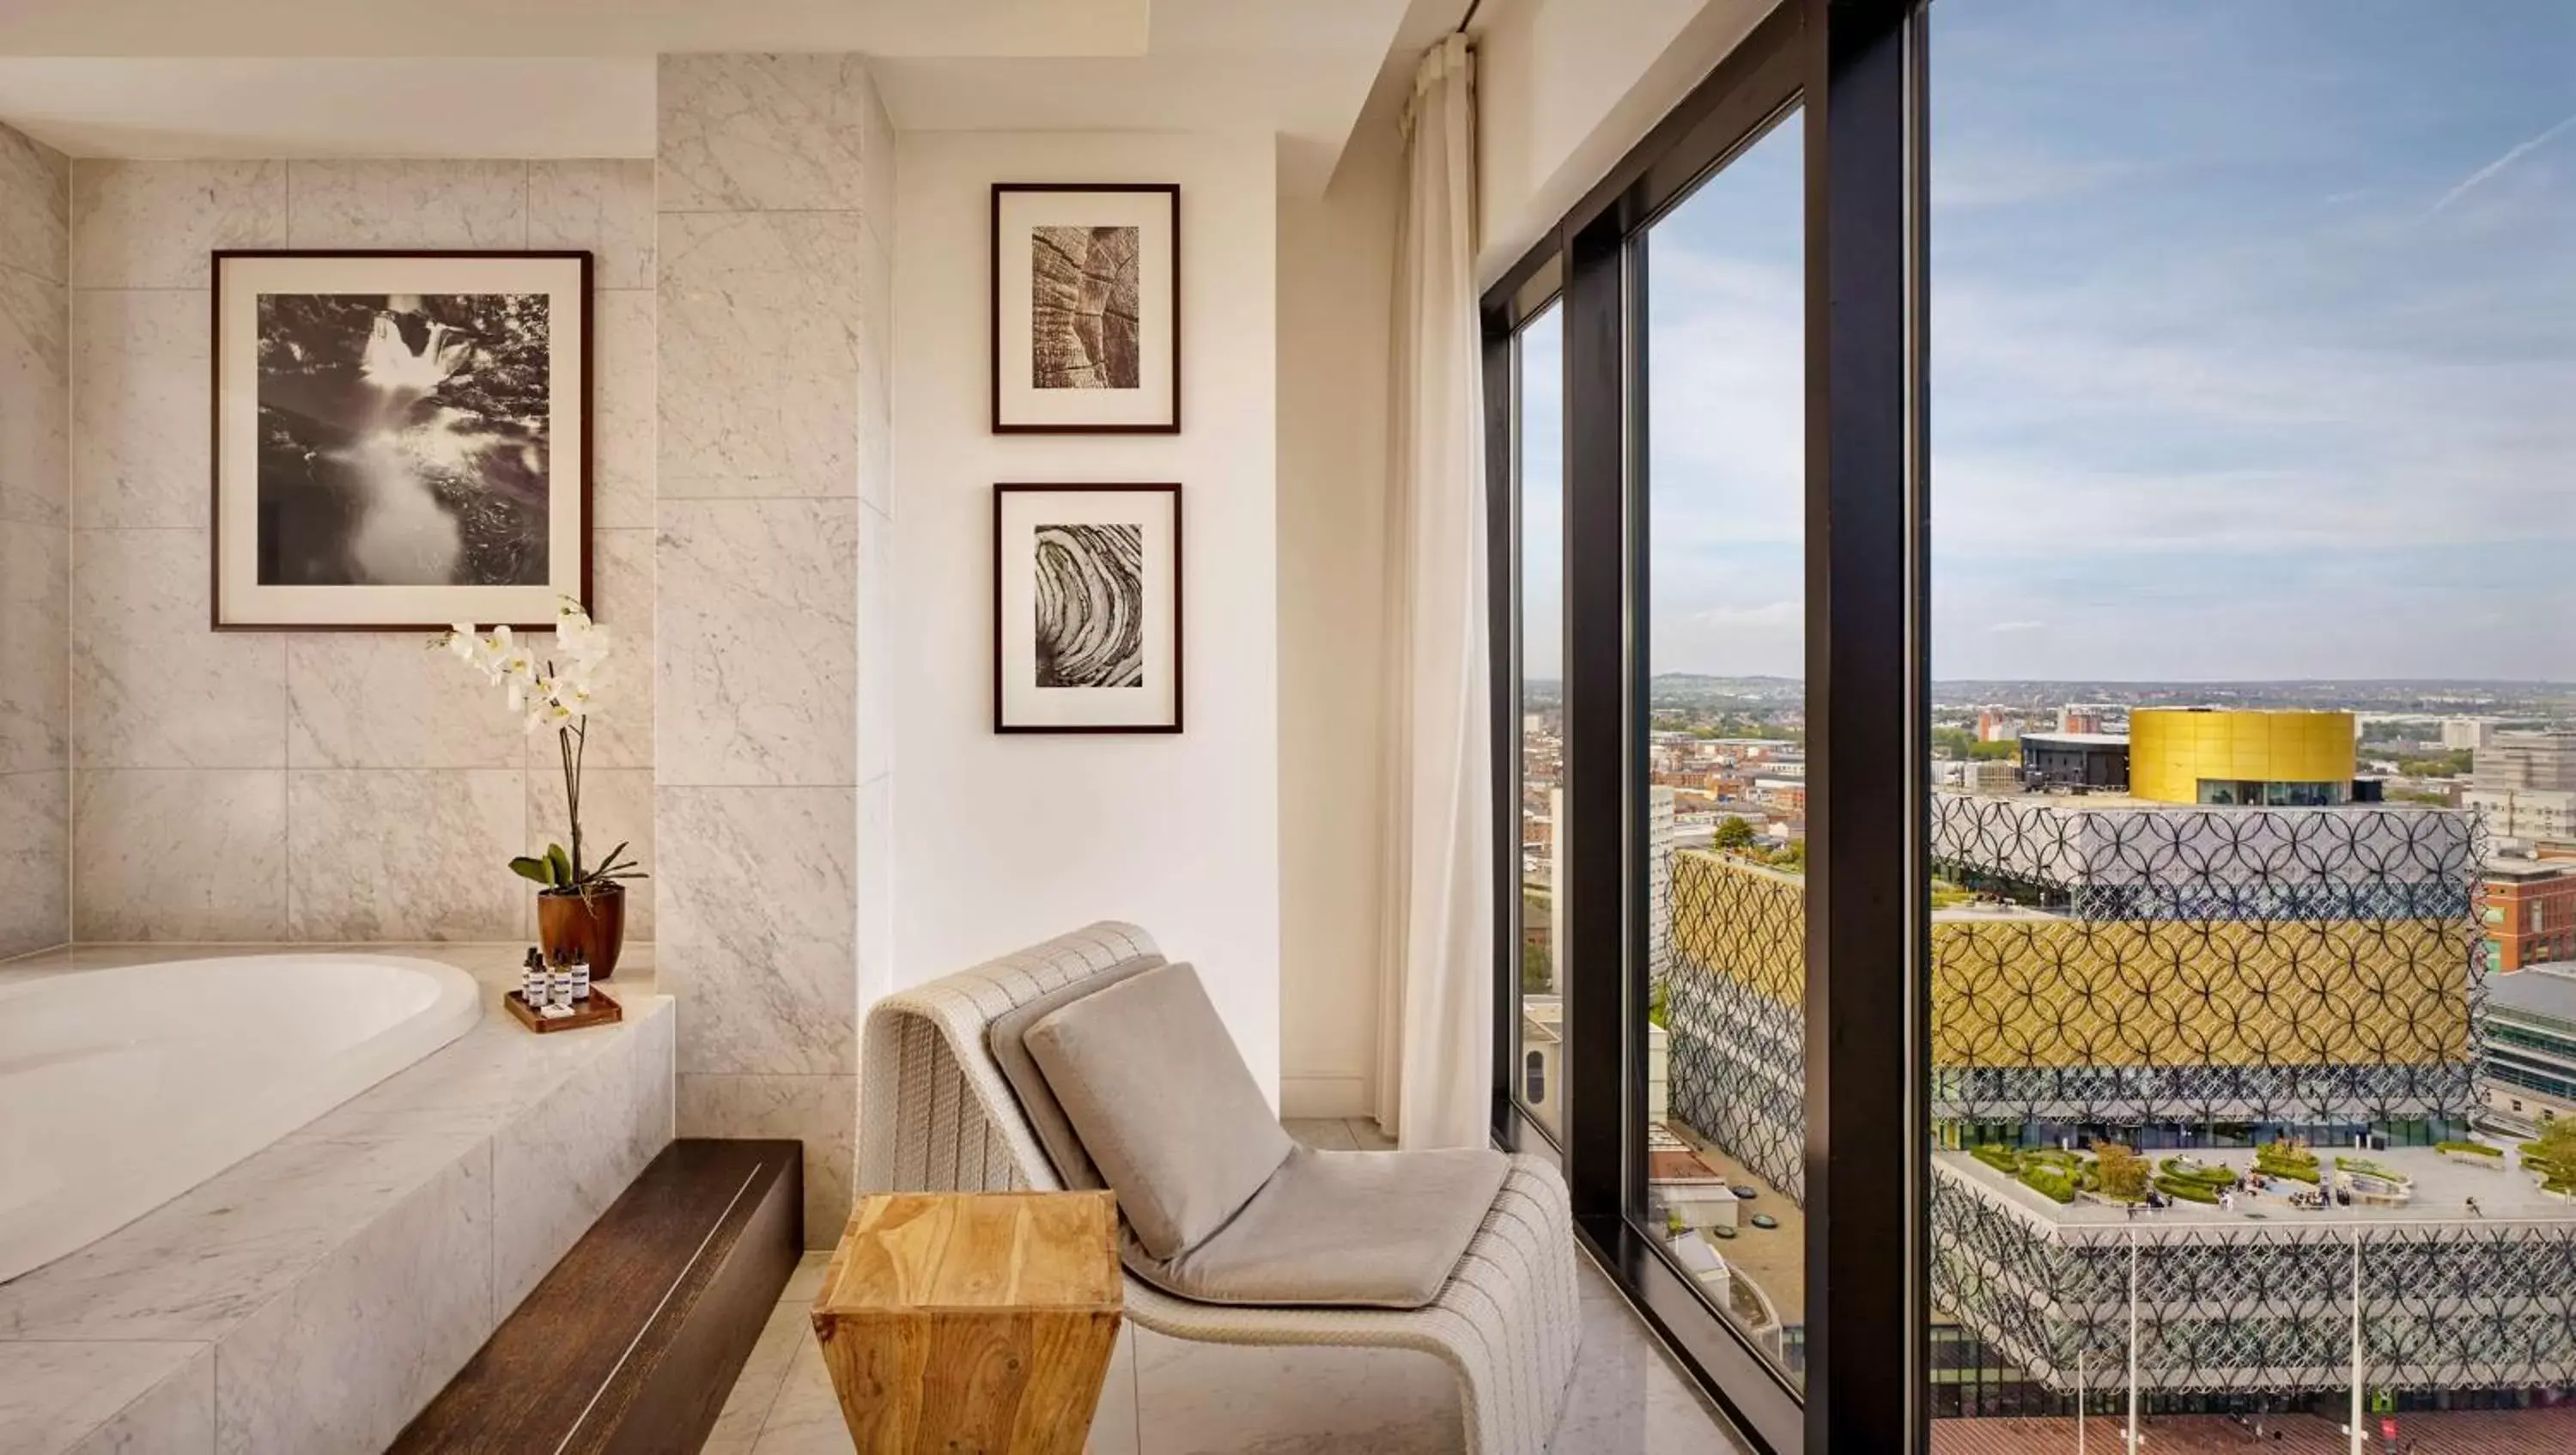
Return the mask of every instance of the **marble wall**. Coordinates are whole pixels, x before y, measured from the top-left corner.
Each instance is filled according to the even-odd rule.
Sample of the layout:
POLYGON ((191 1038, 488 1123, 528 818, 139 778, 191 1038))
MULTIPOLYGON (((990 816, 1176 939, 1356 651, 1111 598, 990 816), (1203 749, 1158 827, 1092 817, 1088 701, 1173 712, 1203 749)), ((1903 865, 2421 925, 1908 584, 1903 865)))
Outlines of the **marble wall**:
MULTIPOLYGON (((497 697, 411 635, 209 632, 209 250, 227 248, 583 248, 594 255, 594 616, 622 636, 628 659, 594 731, 585 778, 586 837, 602 846, 632 838, 648 870, 659 869, 653 836, 654 218, 652 162, 632 161, 80 161, 70 169, 69 702, 71 929, 78 940, 280 940, 521 939, 533 932, 532 894, 503 868, 507 858, 563 836, 562 789, 553 737, 525 738, 497 697)), ((631 888, 630 937, 656 934, 653 880, 631 888)), ((22 811, 1 799, 0 826, 22 811)))
POLYGON ((876 674, 890 534, 888 348, 893 150, 890 122, 857 56, 683 55, 659 61, 658 182, 657 748, 653 811, 660 845, 662 985, 679 999, 678 1114, 681 1135, 794 1137, 806 1144, 807 1240, 829 1247, 849 1208, 861 987, 882 981, 890 754, 861 702, 883 711, 876 674))
POLYGON ((66 671, 70 544, 67 526, 69 483, 69 162, 62 154, 0 125, 0 958, 61 943, 69 938, 69 715, 66 671))

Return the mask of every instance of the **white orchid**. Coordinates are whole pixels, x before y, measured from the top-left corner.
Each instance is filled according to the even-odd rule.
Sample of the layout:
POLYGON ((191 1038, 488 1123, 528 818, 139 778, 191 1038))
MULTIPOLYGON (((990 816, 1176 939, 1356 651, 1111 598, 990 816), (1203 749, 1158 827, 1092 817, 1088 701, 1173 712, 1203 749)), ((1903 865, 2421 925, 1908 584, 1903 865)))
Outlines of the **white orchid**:
POLYGON ((580 780, 589 720, 600 688, 607 680, 614 642, 610 631, 595 624, 577 600, 562 598, 553 631, 553 653, 542 659, 536 647, 516 640, 510 626, 497 624, 487 636, 468 623, 458 623, 432 642, 483 674, 487 684, 504 687, 508 705, 529 735, 550 728, 557 732, 566 785, 572 845, 569 855, 554 845, 547 859, 531 856, 513 860, 512 869, 551 888, 590 893, 617 879, 638 876, 630 861, 621 861, 622 843, 595 866, 584 866, 579 816, 580 780))

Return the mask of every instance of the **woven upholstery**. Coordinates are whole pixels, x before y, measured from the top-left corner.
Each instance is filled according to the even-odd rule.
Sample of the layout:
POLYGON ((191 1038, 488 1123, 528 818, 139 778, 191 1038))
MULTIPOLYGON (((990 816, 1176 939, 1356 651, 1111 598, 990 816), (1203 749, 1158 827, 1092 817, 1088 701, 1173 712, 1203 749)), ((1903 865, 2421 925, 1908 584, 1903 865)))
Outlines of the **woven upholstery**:
MULTIPOLYGON (((1533 1158, 1516 1157, 1500 1191, 1439 1297, 1421 1309, 1259 1308, 1202 1304, 1165 1294, 1130 1275, 1125 1279, 1125 1312, 1137 1325, 1173 1338, 1225 1344, 1381 1347, 1429 1354, 1442 1360, 1459 1378, 1466 1449, 1479 1455, 1539 1455, 1547 1449, 1574 1366, 1581 1326, 1567 1196, 1555 1169, 1533 1158)), ((1061 1185, 985 1044, 990 1020, 1053 989, 1140 957, 1161 958, 1151 938, 1136 926, 1103 922, 1027 950, 881 999, 869 1012, 863 1046, 858 1180, 860 1192, 1055 1190, 1061 1185)))

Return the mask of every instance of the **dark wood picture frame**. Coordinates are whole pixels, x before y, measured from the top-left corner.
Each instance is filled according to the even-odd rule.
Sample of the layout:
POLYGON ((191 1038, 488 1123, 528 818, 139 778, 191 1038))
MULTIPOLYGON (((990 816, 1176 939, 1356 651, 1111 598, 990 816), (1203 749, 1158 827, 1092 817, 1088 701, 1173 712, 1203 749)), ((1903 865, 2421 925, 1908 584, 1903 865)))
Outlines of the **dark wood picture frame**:
POLYGON ((1183 364, 1181 187, 1176 183, 999 182, 991 184, 988 275, 988 378, 991 433, 999 434, 1137 435, 1180 434, 1182 425, 1183 364), (1160 194, 1168 199, 1171 243, 1169 356, 1171 374, 1169 420, 1155 423, 1050 423, 1006 422, 1004 418, 1001 285, 1004 199, 1007 194, 1092 194, 1115 193, 1160 194))
POLYGON ((996 483, 992 519, 992 694, 993 731, 998 734, 1177 734, 1183 731, 1185 716, 1185 535, 1181 486, 1177 483, 996 483), (1171 528, 1171 710, 1169 722, 1142 724, 1094 724, 1072 725, 1013 723, 1008 720, 1005 682, 1004 583, 1004 534, 1007 503, 1011 496, 1045 494, 1159 494, 1168 497, 1171 528))
MULTIPOLYGON (((581 300, 578 357, 580 373, 574 404, 580 421, 578 458, 573 469, 580 518, 577 599, 589 610, 593 595, 593 437, 595 382, 595 313, 594 256, 589 250, 350 249, 217 249, 210 252, 209 372, 209 624, 216 632, 318 632, 431 633, 449 630, 449 621, 389 623, 281 623, 225 620, 223 591, 224 353, 225 263, 234 259, 475 259, 576 262, 581 300)), ((551 631, 556 623, 551 615, 542 620, 506 622, 513 631, 551 631)), ((549 490, 563 476, 549 446, 549 490)))

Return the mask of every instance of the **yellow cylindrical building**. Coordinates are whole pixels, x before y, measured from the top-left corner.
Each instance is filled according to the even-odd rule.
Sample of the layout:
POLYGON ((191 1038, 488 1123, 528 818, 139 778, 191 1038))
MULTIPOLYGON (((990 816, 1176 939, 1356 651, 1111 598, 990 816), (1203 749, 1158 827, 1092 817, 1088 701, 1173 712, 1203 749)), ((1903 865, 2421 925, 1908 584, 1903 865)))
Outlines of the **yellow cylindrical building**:
POLYGON ((2260 804, 2306 806, 2343 803, 2349 799, 2356 761, 2354 717, 2350 712, 2141 708, 2130 716, 2130 793, 2139 799, 2180 804, 2260 804))

